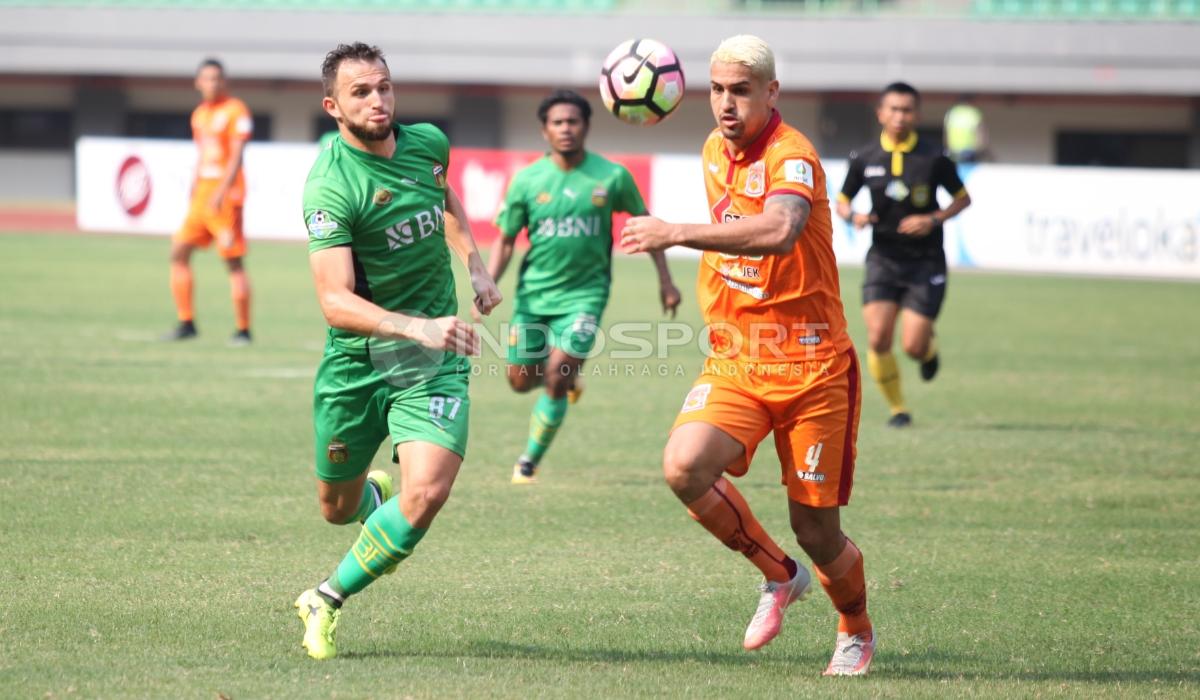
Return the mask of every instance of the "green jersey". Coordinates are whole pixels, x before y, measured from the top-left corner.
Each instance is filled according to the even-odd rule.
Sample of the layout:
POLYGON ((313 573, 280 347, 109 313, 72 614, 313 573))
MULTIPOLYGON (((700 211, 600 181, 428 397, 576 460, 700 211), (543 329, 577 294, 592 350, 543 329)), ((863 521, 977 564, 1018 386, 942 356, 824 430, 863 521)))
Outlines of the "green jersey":
MULTIPOLYGON (((431 124, 402 125, 394 125, 397 146, 390 160, 356 149, 337 137, 319 155, 308 176, 303 197, 303 209, 311 252, 344 245, 351 249, 357 295, 389 311, 435 318, 457 313, 456 291, 444 231, 446 174, 449 163, 448 137, 431 124)), ((359 354, 384 350, 386 344, 342 330, 329 328, 330 343, 346 353, 359 354)))
POLYGON ((507 194, 495 222, 502 235, 512 238, 528 228, 530 247, 521 264, 515 311, 533 314, 554 314, 581 303, 597 303, 602 307, 607 301, 611 282, 612 218, 614 210, 639 215, 646 214, 646 207, 631 175, 625 167, 587 151, 581 164, 570 171, 563 171, 547 156, 517 172, 510 183, 507 194))

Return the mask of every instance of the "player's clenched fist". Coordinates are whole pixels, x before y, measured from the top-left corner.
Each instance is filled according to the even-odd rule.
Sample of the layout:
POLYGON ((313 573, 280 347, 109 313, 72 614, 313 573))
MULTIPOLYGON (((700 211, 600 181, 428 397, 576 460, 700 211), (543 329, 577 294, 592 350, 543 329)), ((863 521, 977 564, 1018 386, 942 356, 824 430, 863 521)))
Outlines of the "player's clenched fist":
POLYGON ((502 296, 492 277, 485 269, 471 272, 471 284, 475 293, 474 304, 474 309, 478 314, 488 315, 502 300, 502 296))
POLYGON ((623 250, 627 253, 635 253, 662 250, 674 244, 673 238, 674 225, 652 216, 639 216, 628 219, 621 232, 621 243, 623 250))
POLYGON ((480 341, 473 327, 468 323, 456 317, 449 316, 432 319, 426 319, 413 339, 430 349, 451 351, 461 355, 478 355, 480 351, 480 341))

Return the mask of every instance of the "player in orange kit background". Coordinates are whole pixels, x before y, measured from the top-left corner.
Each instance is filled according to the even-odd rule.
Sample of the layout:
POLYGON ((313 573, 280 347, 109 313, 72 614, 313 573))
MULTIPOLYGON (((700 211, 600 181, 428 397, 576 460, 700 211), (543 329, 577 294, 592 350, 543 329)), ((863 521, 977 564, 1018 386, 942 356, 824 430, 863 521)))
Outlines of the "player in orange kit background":
POLYGON ((243 263, 246 246, 243 232, 242 215, 245 187, 242 165, 245 145, 252 133, 252 117, 244 102, 228 94, 223 66, 216 59, 205 59, 198 68, 194 84, 203 99, 191 116, 191 128, 199 153, 193 180, 193 190, 187 218, 173 239, 170 280, 179 322, 176 328, 164 337, 168 340, 183 340, 197 336, 193 308, 193 281, 190 258, 195 247, 206 247, 215 240, 217 250, 228 266, 235 319, 235 331, 230 341, 233 346, 250 344, 250 287, 243 263))
POLYGON ((809 139, 783 122, 775 107, 779 92, 772 50, 761 38, 743 35, 724 40, 710 60, 710 99, 717 126, 704 145, 702 160, 712 224, 671 224, 652 217, 632 217, 621 234, 626 252, 646 252, 681 245, 703 250, 697 289, 712 348, 702 373, 685 400, 665 448, 663 465, 666 481, 694 518, 727 546, 748 558, 764 575, 758 607, 745 633, 744 648, 752 650, 766 645, 779 633, 786 607, 808 594, 811 576, 768 536, 739 492, 724 475, 745 475, 758 444, 773 430, 796 541, 811 558, 820 581, 840 615, 836 645, 825 675, 863 675, 870 669, 876 638, 867 611, 863 555, 841 530, 840 507, 848 504, 852 483, 861 392, 857 358, 847 332, 832 241, 831 215, 823 169, 809 139))

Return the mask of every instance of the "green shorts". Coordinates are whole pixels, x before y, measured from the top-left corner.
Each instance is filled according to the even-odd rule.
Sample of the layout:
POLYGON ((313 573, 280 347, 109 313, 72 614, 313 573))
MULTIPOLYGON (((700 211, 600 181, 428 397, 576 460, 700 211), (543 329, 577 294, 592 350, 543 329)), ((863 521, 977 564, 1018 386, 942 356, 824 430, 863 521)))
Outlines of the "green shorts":
POLYGON ((465 456, 469 418, 469 363, 451 361, 432 377, 420 382, 391 382, 373 365, 370 357, 349 354, 328 346, 317 372, 314 387, 315 471, 320 481, 335 482, 354 479, 368 468, 381 442, 390 435, 395 462, 395 445, 411 441, 429 442, 465 456))
POLYGON ((507 357, 508 364, 523 365, 540 364, 546 360, 552 348, 559 349, 576 358, 586 358, 594 347, 604 304, 581 304, 560 315, 539 315, 516 311, 510 323, 507 357))

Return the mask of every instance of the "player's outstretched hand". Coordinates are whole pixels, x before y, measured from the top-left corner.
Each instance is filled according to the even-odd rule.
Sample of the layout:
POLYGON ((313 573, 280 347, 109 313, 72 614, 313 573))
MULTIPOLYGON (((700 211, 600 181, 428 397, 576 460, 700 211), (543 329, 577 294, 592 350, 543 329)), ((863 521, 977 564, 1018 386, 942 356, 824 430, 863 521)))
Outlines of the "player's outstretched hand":
POLYGON ((674 229, 674 225, 652 216, 641 216, 628 218, 621 232, 621 243, 623 250, 627 253, 651 252, 667 248, 674 244, 672 237, 674 229))
POLYGON ((660 297, 664 313, 669 315, 672 320, 676 317, 677 309, 681 302, 681 294, 677 287, 670 281, 664 281, 660 283, 660 297))
POLYGON ((480 314, 487 315, 502 302, 502 296, 495 282, 485 268, 480 270, 472 271, 471 276, 472 287, 475 293, 474 301, 472 309, 472 316, 477 321, 481 320, 480 314))
POLYGON ((457 354, 474 356, 480 353, 480 340, 472 325, 454 316, 424 319, 417 332, 412 335, 413 339, 422 345, 435 350, 451 351, 457 354))
POLYGON ((861 230, 867 226, 877 223, 878 219, 877 215, 862 213, 856 213, 852 215, 852 224, 856 230, 861 230))

